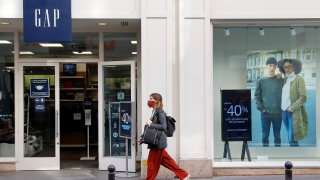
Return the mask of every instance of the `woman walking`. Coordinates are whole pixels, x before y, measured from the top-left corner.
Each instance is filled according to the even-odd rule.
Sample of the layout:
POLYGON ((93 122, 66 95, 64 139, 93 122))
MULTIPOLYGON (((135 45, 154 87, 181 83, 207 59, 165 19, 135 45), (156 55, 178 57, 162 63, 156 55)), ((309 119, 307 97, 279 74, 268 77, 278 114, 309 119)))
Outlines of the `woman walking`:
MULTIPOLYGON (((179 167, 171 156, 167 152, 165 149, 167 146, 167 137, 164 131, 167 127, 166 120, 166 115, 163 109, 162 96, 158 93, 152 93, 149 98, 148 103, 149 108, 153 108, 151 118, 146 121, 146 124, 155 128, 159 130, 162 130, 159 141, 159 144, 155 145, 148 145, 148 149, 150 149, 147 162, 148 167, 147 172, 147 180, 152 180, 156 179, 161 164, 162 165, 174 172, 177 177, 181 180, 185 180, 189 179, 190 175, 184 170, 179 167)), ((141 137, 140 139, 139 141, 141 141, 141 137)))

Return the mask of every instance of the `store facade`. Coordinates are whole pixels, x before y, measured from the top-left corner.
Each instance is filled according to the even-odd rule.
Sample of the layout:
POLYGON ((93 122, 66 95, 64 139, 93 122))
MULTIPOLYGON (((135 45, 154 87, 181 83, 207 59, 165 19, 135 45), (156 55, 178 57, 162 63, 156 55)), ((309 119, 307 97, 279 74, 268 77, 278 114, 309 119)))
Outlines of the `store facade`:
MULTIPOLYGON (((24 114, 22 99, 23 99, 23 75, 37 67, 51 66, 51 75, 60 77, 54 85, 60 87, 62 80, 60 76, 64 64, 86 64, 86 69, 94 68, 89 72, 96 72, 96 79, 90 80, 92 86, 98 81, 97 97, 98 101, 98 123, 99 169, 105 169, 108 164, 117 162, 117 159, 107 158, 111 152, 105 152, 103 148, 105 142, 101 140, 111 135, 105 134, 103 128, 105 114, 100 110, 105 108, 102 102, 105 93, 103 76, 114 66, 128 65, 131 79, 131 101, 136 103, 136 126, 133 135, 141 134, 144 122, 151 114, 145 103, 150 93, 157 92, 163 94, 166 112, 178 119, 176 135, 169 142, 168 152, 194 177, 212 177, 212 169, 226 170, 241 167, 250 169, 261 168, 280 168, 288 158, 297 167, 317 167, 318 149, 317 129, 318 130, 316 106, 317 98, 316 82, 319 33, 317 20, 320 16, 316 8, 319 3, 313 0, 307 7, 300 2, 285 1, 279 2, 264 2, 264 6, 259 3, 246 0, 240 2, 203 0, 185 1, 169 1, 125 0, 121 2, 98 1, 93 4, 85 0, 71 1, 72 26, 72 38, 79 38, 93 54, 89 55, 64 55, 65 51, 53 51, 49 53, 42 53, 43 49, 34 48, 34 43, 23 43, 22 2, 2 0, 0 8, 0 36, 5 38, 1 46, 5 51, 1 63, 7 67, 15 67, 5 69, 7 77, 10 77, 11 91, 7 89, 3 97, 11 97, 9 109, 3 109, 11 113, 2 121, 10 121, 3 128, 14 127, 14 143, 4 143, 10 154, 2 154, 0 162, 18 170, 23 170, 24 156, 23 150, 24 114), (224 142, 221 141, 221 124, 220 89, 251 89, 254 93, 256 81, 264 76, 265 60, 272 55, 278 60, 285 58, 300 58, 303 64, 303 76, 307 83, 308 97, 307 106, 309 118, 309 132, 305 141, 301 143, 301 147, 289 147, 286 137, 286 131, 284 126, 281 131, 282 147, 273 147, 273 141, 270 137, 270 147, 262 147, 259 117, 253 101, 252 110, 252 141, 248 143, 252 158, 251 162, 238 160, 241 155, 241 142, 229 142, 233 161, 223 158, 224 142), (114 41, 124 39, 138 42, 135 48, 137 55, 121 56, 111 53, 114 41), (21 51, 39 51, 31 55, 21 55, 21 51), (97 26, 98 22, 105 22, 108 26, 97 26), (283 8, 290 3, 290 7, 284 13, 283 8)), ((133 159, 141 160, 141 176, 144 177, 147 168, 146 163, 148 152, 146 146, 137 146, 134 140, 131 143, 133 159)), ((161 168, 160 176, 165 177, 174 176, 170 171, 161 168)), ((61 97, 62 91, 54 87, 55 97, 61 97)), ((122 47, 131 51, 119 53, 131 53, 132 44, 122 47)), ((63 129, 59 121, 55 127, 60 127, 57 132, 63 129)), ((60 110, 62 102, 53 107, 60 110)), ((118 167, 123 166, 125 161, 119 161, 118 167)), ((69 48, 74 47, 70 43, 69 48)), ((119 77, 124 79, 129 77, 119 77)))
MULTIPOLYGON (((302 170, 298 173, 306 173, 306 169, 311 167, 316 169, 307 173, 317 173, 318 161, 318 147, 317 132, 319 128, 317 121, 319 115, 316 109, 318 83, 316 79, 319 71, 318 65, 318 51, 319 35, 317 19, 319 15, 313 7, 318 3, 314 2, 304 8, 297 2, 284 11, 281 6, 289 2, 283 1, 279 3, 271 2, 258 2, 244 1, 231 4, 227 2, 212 3, 210 12, 212 23, 213 95, 214 102, 213 107, 214 130, 213 159, 214 174, 218 175, 227 174, 247 174, 242 171, 232 172, 232 168, 250 169, 250 174, 282 174, 285 162, 290 160, 296 169, 302 170), (248 89, 251 108, 250 140, 248 142, 249 152, 252 160, 245 155, 245 159, 241 161, 242 151, 242 141, 229 142, 232 160, 224 154, 225 142, 220 139, 225 130, 222 126, 223 112, 236 116, 248 112, 248 109, 240 104, 233 104, 235 108, 223 109, 226 103, 222 99, 221 90, 243 90, 248 89), (300 98, 304 96, 299 107, 306 109, 306 115, 303 119, 304 125, 299 128, 288 126, 282 111, 285 112, 282 87, 279 92, 270 87, 261 84, 271 77, 268 68, 271 60, 275 60, 274 64, 275 72, 281 78, 287 79, 283 71, 286 67, 282 63, 285 59, 289 59, 298 63, 295 67, 295 73, 297 77, 302 77, 303 82, 299 87, 300 98), (265 107, 261 106, 261 97, 266 98, 264 93, 273 92, 266 99, 271 101, 278 99, 273 104, 277 104, 279 108, 274 111, 265 107), (294 143, 290 141, 290 129, 293 129, 294 143), (270 117, 275 117, 276 121, 269 122, 270 117), (236 106, 240 107, 237 112, 236 106)), ((228 123, 243 123, 241 118, 235 120, 228 123)), ((245 129, 234 129, 238 133, 245 129)))
MULTIPOLYGON (((59 9, 60 6, 67 7, 67 1, 51 1, 47 4, 36 1, 29 3, 36 7, 25 7, 22 2, 7 2, 1 11, 11 12, 10 7, 21 7, 26 14, 31 8, 31 18, 24 16, 20 11, 8 17, 5 12, 1 16, 1 95, 1 159, 1 163, 5 169, 28 170, 58 170, 62 168, 71 168, 66 166, 72 154, 77 156, 74 160, 80 165, 92 160, 95 168, 106 170, 109 164, 114 164, 119 171, 126 171, 126 147, 130 148, 127 154, 130 158, 128 167, 130 172, 136 172, 136 165, 137 147, 134 141, 126 141, 118 131, 120 125, 117 120, 120 116, 113 116, 109 114, 125 114, 126 124, 136 127, 136 84, 137 79, 136 72, 141 70, 136 67, 140 60, 138 51, 140 32, 140 19, 120 19, 113 18, 82 20, 72 19, 72 30, 63 26, 59 34, 54 34, 57 27, 67 24, 71 17, 66 21, 65 12, 75 15, 71 10, 59 9), (53 34, 47 32, 41 32, 41 28, 45 30, 52 30, 53 34), (26 24, 31 26, 38 29, 28 29, 26 24), (61 34, 68 37, 59 39, 61 34), (117 105, 119 109, 114 109, 117 105)), ((135 140, 136 128, 125 134, 135 140)), ((72 4, 73 10, 77 9, 77 5, 72 4)), ((136 8, 131 6, 126 8, 136 8)))

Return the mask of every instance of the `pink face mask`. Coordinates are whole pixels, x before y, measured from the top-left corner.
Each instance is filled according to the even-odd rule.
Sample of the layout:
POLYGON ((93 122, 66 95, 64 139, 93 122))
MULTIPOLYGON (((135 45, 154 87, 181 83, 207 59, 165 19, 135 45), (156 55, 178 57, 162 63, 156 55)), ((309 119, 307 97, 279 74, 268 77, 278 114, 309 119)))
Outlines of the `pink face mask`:
POLYGON ((155 101, 153 100, 148 100, 147 104, 149 108, 151 108, 155 105, 155 101))

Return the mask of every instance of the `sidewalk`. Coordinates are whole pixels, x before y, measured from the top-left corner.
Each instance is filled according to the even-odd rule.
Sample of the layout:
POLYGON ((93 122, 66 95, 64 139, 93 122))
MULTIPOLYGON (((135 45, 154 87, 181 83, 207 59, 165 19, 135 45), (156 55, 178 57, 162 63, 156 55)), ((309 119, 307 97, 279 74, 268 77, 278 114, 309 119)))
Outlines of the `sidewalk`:
MULTIPOLYGON (((108 180, 108 171, 100 171, 96 169, 65 169, 67 170, 51 171, 12 171, 8 172, 8 171, 0 172, 0 179, 3 180, 108 180)), ((267 176, 227 176, 213 177, 208 179, 217 180, 285 180, 285 175, 269 175, 267 176)), ((294 175, 292 179, 295 180, 320 180, 320 175, 294 175)), ((140 175, 133 178, 124 178, 116 177, 116 180, 140 180, 140 175)), ((206 179, 201 179, 204 180, 206 179)))

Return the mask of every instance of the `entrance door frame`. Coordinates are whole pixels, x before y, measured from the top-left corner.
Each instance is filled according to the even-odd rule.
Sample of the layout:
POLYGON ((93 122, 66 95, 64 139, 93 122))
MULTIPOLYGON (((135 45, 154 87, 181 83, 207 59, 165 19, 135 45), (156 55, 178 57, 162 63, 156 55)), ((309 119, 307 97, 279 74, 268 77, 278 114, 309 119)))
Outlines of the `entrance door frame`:
MULTIPOLYGON (((98 126, 99 152, 99 170, 107 170, 109 165, 113 164, 116 168, 116 171, 126 171, 126 157, 120 156, 121 157, 104 156, 104 151, 105 153, 104 147, 105 127, 104 123, 105 123, 105 114, 104 91, 104 83, 105 85, 103 67, 105 66, 128 65, 130 65, 131 69, 131 102, 135 102, 133 103, 136 104, 136 76, 135 65, 136 61, 132 60, 126 61, 120 61, 98 62, 98 81, 100 84, 98 88, 98 110, 99 108, 98 116, 99 122, 98 126)), ((128 159, 128 172, 136 172, 136 136, 135 138, 136 132, 136 116, 132 125, 132 130, 131 135, 132 133, 131 144, 131 158, 128 159)), ((132 113, 135 114, 137 113, 132 113)))
MULTIPOLYGON (((60 79, 60 67, 59 67, 61 63, 99 63, 100 59, 61 59, 41 59, 31 58, 29 59, 17 59, 16 64, 17 70, 15 73, 18 84, 20 85, 15 87, 20 87, 15 92, 15 97, 17 97, 15 101, 16 103, 15 107, 17 112, 16 115, 16 121, 15 119, 17 130, 15 133, 16 139, 15 147, 17 160, 16 167, 17 170, 60 170, 60 154, 55 158, 58 158, 59 163, 59 167, 54 167, 45 168, 45 165, 51 161, 46 158, 41 158, 47 160, 42 160, 37 163, 42 165, 40 168, 34 168, 30 165, 28 168, 24 168, 22 162, 24 155, 24 148, 21 141, 23 141, 23 131, 24 122, 23 95, 23 87, 20 82, 23 82, 23 66, 44 66, 53 64, 57 64, 58 68, 55 70, 59 72, 56 80, 61 80, 60 79)), ((60 125, 60 97, 59 81, 58 82, 58 86, 56 88, 58 92, 59 93, 54 95, 59 98, 58 100, 56 97, 56 102, 59 106, 57 106, 59 111, 58 124, 60 125)), ((60 131, 59 133, 59 142, 60 140, 60 131)), ((59 148, 60 153, 60 147, 59 148)))
POLYGON ((19 118, 18 125, 18 141, 16 144, 18 150, 18 155, 17 170, 60 170, 60 136, 59 132, 60 126, 59 128, 60 120, 59 115, 60 107, 59 96, 60 98, 59 92, 60 94, 59 87, 59 62, 51 63, 45 63, 41 62, 37 63, 29 63, 26 62, 18 64, 18 72, 20 72, 17 78, 20 85, 23 85, 24 80, 23 77, 24 76, 23 69, 25 67, 50 66, 54 66, 55 68, 55 115, 55 157, 24 157, 24 148, 25 150, 24 143, 24 90, 23 86, 18 86, 21 87, 17 89, 17 93, 19 98, 18 104, 18 108, 17 110, 19 115, 18 120, 19 118))

